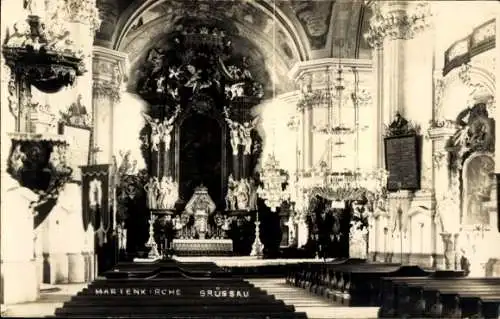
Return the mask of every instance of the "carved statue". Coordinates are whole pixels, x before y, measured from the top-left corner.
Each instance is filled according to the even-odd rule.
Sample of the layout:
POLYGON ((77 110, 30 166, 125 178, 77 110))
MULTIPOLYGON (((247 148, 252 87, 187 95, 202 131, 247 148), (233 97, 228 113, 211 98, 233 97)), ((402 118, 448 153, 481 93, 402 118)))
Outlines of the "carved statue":
POLYGON ((125 224, 123 221, 118 225, 117 229, 118 239, 118 249, 121 250, 126 250, 127 244, 127 229, 125 228, 125 224))
POLYGON ((14 79, 11 78, 8 84, 8 92, 9 94, 8 99, 9 109, 11 113, 15 118, 17 120, 19 116, 19 105, 17 96, 16 91, 16 85, 14 79))
POLYGON ((159 188, 159 185, 157 177, 151 177, 148 182, 144 187, 145 192, 146 190, 147 196, 147 204, 148 208, 152 209, 156 209, 157 207, 157 196, 159 188))
POLYGON ((232 210, 232 211, 236 210, 236 196, 235 192, 236 190, 236 186, 237 186, 235 181, 233 178, 232 174, 230 174, 228 180, 228 187, 226 196, 225 201, 226 199, 226 210, 232 210))
POLYGON ((165 85, 164 83, 166 79, 166 77, 162 75, 156 79, 157 85, 156 85, 157 87, 156 92, 159 93, 164 93, 165 91, 165 85))
POLYGON ((480 150, 487 151, 492 146, 493 140, 493 131, 492 124, 488 117, 488 111, 485 103, 476 103, 473 107, 465 109, 459 113, 456 120, 456 124, 460 127, 456 134, 452 137, 451 142, 454 147, 458 148, 458 152, 460 157, 466 152, 472 148, 480 150))
POLYGON ((228 124, 230 131, 230 141, 234 157, 238 155, 238 147, 241 143, 240 124, 237 122, 232 120, 227 117, 226 116, 226 121, 228 124))
POLYGON ((177 117, 180 112, 180 106, 178 105, 174 114, 171 118, 166 118, 162 124, 162 134, 161 138, 163 141, 165 145, 165 152, 168 152, 170 148, 171 140, 171 133, 173 129, 174 125, 173 124, 177 117))
POLYGON ((389 129, 394 135, 398 135, 404 133, 407 129, 408 125, 408 121, 401 116, 399 112, 398 111, 395 115, 393 122, 389 125, 389 129))
POLYGON ((252 179, 250 179, 250 183, 249 188, 250 192, 249 201, 249 210, 257 210, 257 198, 258 200, 257 191, 257 183, 252 179))
POLYGON ((164 209, 173 209, 178 198, 177 194, 178 190, 177 183, 173 181, 172 176, 163 176, 159 184, 159 193, 157 201, 157 208, 164 209))
POLYGON ((69 123, 75 125, 81 126, 85 126, 89 125, 88 120, 88 115, 86 107, 83 105, 82 100, 83 98, 81 94, 79 94, 76 102, 72 103, 68 110, 67 116, 66 114, 62 116, 66 117, 69 123))
POLYGON ((160 181, 159 186, 159 192, 157 202, 157 207, 160 209, 165 209, 168 207, 169 201, 169 196, 171 191, 170 186, 170 185, 167 180, 167 176, 163 176, 160 181))
POLYGON ((191 87, 194 95, 198 89, 199 90, 210 87, 211 83, 211 81, 203 81, 201 75, 202 70, 198 69, 191 65, 187 65, 187 69, 191 75, 190 76, 189 80, 186 82, 185 86, 187 87, 191 87))
POLYGON ((151 71, 150 76, 154 76, 163 69, 163 59, 165 55, 162 49, 154 48, 150 50, 150 51, 147 58, 147 62, 151 63, 152 67, 151 71))
POLYGON ((118 173, 120 176, 127 175, 131 169, 130 159, 131 153, 130 149, 125 152, 122 150, 119 151, 120 159, 120 163, 117 163, 118 173))
POLYGON ((252 142, 251 132, 255 127, 258 117, 251 122, 244 122, 242 126, 240 123, 239 129, 241 137, 240 137, 242 144, 244 147, 244 155, 249 155, 251 154, 251 150, 252 142))
POLYGON ((227 99, 231 100, 237 97, 240 97, 245 95, 245 89, 244 91, 245 83, 243 82, 238 82, 240 83, 236 83, 229 86, 226 85, 225 88, 225 94, 227 99))
POLYGON ((17 144, 14 149, 12 153, 10 158, 10 162, 11 168, 15 177, 19 177, 19 175, 24 165, 24 161, 28 158, 27 157, 25 153, 21 151, 21 145, 17 144))
POLYGON ((11 35, 10 34, 6 43, 6 47, 23 47, 26 45, 29 38, 29 27, 27 23, 23 21, 19 22, 17 22, 13 25, 13 29, 14 31, 11 35))
POLYGON ((151 128, 151 133, 150 137, 151 143, 151 149, 152 153, 154 151, 158 152, 159 151, 159 147, 160 141, 162 137, 162 127, 163 125, 159 123, 159 120, 155 118, 155 119, 151 118, 148 114, 143 113, 142 114, 145 119, 149 124, 151 128))
POLYGON ((177 81, 179 78, 181 74, 182 76, 183 71, 176 67, 169 67, 169 79, 175 78, 177 81))
POLYGON ((245 177, 245 179, 241 179, 237 184, 236 192, 237 202, 237 208, 240 210, 249 210, 250 186, 248 181, 245 177))

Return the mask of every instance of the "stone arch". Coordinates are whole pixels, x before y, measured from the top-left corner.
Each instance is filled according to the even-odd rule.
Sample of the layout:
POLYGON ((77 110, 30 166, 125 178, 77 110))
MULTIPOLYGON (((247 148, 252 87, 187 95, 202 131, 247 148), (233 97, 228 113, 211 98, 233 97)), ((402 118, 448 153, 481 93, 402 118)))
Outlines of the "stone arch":
MULTIPOLYGON (((284 30, 287 36, 293 44, 292 48, 298 55, 300 61, 304 61, 309 59, 311 49, 304 30, 299 30, 280 8, 270 8, 269 4, 262 0, 258 0, 250 3, 255 7, 266 15, 275 10, 278 24, 278 26, 284 30)), ((113 49, 119 50, 122 45, 122 42, 131 30, 133 25, 141 15, 153 7, 165 2, 165 0, 134 0, 120 16, 113 33, 111 40, 113 49)))
POLYGON ((493 97, 495 96, 495 76, 493 73, 479 65, 473 63, 471 64, 465 64, 460 67, 453 70, 446 76, 442 80, 442 89, 437 88, 437 100, 435 113, 437 118, 453 120, 457 114, 468 106, 468 105, 480 91, 483 95, 485 92, 493 97))
POLYGON ((473 225, 477 224, 490 225, 489 212, 484 208, 484 204, 490 197, 493 185, 492 174, 494 171, 494 158, 493 154, 486 152, 477 152, 470 155, 464 162, 461 174, 462 178, 462 189, 461 198, 462 206, 460 218, 461 225, 473 225))

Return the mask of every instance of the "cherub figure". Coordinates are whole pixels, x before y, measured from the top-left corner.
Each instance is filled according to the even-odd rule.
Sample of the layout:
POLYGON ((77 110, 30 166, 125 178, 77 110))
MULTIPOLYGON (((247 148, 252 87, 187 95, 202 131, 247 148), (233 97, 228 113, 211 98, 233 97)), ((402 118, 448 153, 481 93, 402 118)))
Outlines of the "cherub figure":
POLYGON ((180 75, 182 74, 182 72, 179 68, 175 67, 170 67, 169 70, 169 79, 170 79, 174 78, 178 80, 180 75))
POLYGON ((193 93, 196 92, 197 89, 199 85, 199 83, 201 79, 201 70, 197 70, 194 66, 188 64, 187 69, 191 75, 191 76, 184 86, 189 87, 191 87, 193 91, 193 93))

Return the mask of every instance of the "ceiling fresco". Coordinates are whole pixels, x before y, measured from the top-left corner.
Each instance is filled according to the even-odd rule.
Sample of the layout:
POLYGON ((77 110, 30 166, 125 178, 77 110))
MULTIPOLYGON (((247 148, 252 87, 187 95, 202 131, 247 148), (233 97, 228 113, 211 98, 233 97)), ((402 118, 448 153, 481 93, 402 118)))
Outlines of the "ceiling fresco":
POLYGON ((230 0, 99 0, 103 27, 97 35, 96 44, 109 43, 109 47, 127 53, 133 69, 151 48, 167 38, 174 30, 175 24, 187 17, 202 21, 209 20, 218 21, 227 32, 234 42, 233 48, 247 55, 264 69, 269 76, 269 80, 274 83, 278 92, 291 90, 294 85, 288 77, 288 72, 298 61, 341 56, 345 58, 371 58, 371 50, 362 35, 367 26, 370 13, 366 10, 362 0, 230 0))
POLYGON ((104 27, 111 30, 102 30, 98 36, 103 39, 112 42, 115 49, 122 47, 122 41, 159 19, 170 20, 183 15, 221 15, 230 20, 235 20, 240 24, 261 33, 262 38, 272 38, 273 11, 276 10, 277 34, 279 51, 291 62, 320 58, 333 57, 339 54, 335 39, 342 37, 344 45, 340 53, 345 57, 352 58, 368 58, 372 55, 370 48, 362 36, 362 32, 366 27, 369 17, 369 13, 365 8, 363 0, 181 0, 98 0, 102 15, 105 19, 113 19, 111 23, 103 23, 104 27), (119 18, 115 17, 118 11, 119 18), (102 11, 112 11, 107 13, 102 11))

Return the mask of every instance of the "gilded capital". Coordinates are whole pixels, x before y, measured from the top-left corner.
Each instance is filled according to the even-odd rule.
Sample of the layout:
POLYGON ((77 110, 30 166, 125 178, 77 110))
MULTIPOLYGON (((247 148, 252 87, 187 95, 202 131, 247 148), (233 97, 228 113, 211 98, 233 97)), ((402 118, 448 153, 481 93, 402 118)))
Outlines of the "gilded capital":
POLYGON ((93 86, 93 91, 94 97, 101 98, 108 98, 115 102, 119 101, 122 89, 126 79, 127 67, 127 55, 121 52, 94 45, 93 52, 92 66, 93 86))
POLYGON ((119 103, 120 99, 121 92, 120 87, 109 81, 98 79, 94 79, 92 89, 93 97, 99 99, 108 99, 115 103, 119 103))
POLYGON ((371 5, 373 12, 368 32, 364 35, 369 44, 374 48, 381 47, 386 38, 391 40, 398 39, 403 39, 407 40, 413 38, 417 33, 426 29, 430 24, 430 18, 431 14, 429 2, 419 1, 384 1, 379 0, 373 2, 371 5))

